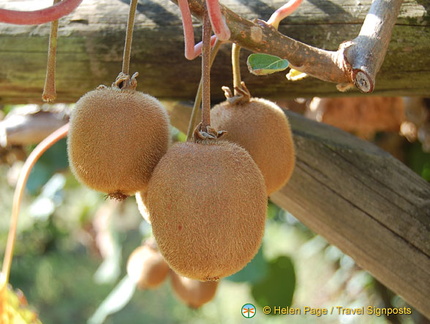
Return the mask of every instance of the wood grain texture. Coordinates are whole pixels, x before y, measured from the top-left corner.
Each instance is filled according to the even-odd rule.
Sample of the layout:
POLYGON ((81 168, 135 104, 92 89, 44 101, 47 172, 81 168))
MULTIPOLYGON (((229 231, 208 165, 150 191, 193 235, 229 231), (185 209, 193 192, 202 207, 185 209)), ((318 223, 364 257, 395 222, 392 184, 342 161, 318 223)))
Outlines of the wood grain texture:
MULTIPOLYGON (((57 79, 58 102, 74 102, 83 94, 99 85, 112 83, 120 70, 128 8, 127 0, 84 0, 81 6, 70 15, 60 20, 58 48, 57 79)), ((182 29, 178 7, 168 0, 141 0, 138 7, 132 52, 131 71, 139 71, 139 89, 162 99, 193 99, 200 76, 200 59, 188 62, 184 57, 182 29)), ((428 12, 429 2, 406 0, 403 4, 384 63, 377 77, 375 95, 419 95, 428 96, 430 92, 430 57, 427 53, 430 48, 430 16, 428 12)), ((48 40, 49 24, 37 26, 21 26, 0 24, 0 103, 15 103, 40 102, 45 74, 48 40)), ((304 2, 297 12, 283 21, 280 26, 281 32, 302 42, 325 49, 336 50, 341 42, 352 39, 357 35, 372 1, 310 0, 304 2)), ((254 95, 275 98, 282 98, 345 95, 337 91, 334 84, 311 78, 298 82, 287 81, 283 72, 263 77, 254 76, 247 72, 245 61, 250 51, 242 51, 242 77, 254 95)), ((274 11, 283 4, 283 0, 227 0, 221 2, 232 10, 248 19, 260 18, 267 20, 274 11)), ((230 45, 223 45, 212 70, 212 99, 217 102, 224 99, 221 85, 231 86, 230 45)), ((2 0, 0 4, 2 8, 15 8, 23 2, 2 0)), ((200 39, 200 23, 195 19, 196 39, 200 39)), ((354 91, 346 95, 359 94, 354 91)))
POLYGON ((289 184, 271 197, 274 202, 290 212, 311 229, 324 237, 354 259, 360 266, 368 271, 385 285, 398 294, 428 317, 430 313, 428 299, 430 295, 430 185, 396 159, 371 144, 329 126, 312 122, 294 114, 288 113, 294 131, 297 154, 297 165, 289 184))
MULTIPOLYGON (((291 112, 286 112, 292 127, 296 149, 296 166, 291 179, 287 185, 270 197, 273 202, 291 213, 312 230, 353 258, 355 262, 425 315, 430 318, 430 305, 428 301, 430 297, 430 185, 407 167, 389 154, 372 144, 331 126, 313 121, 291 112)), ((166 102, 173 125, 185 132, 191 108, 177 102, 166 102)))

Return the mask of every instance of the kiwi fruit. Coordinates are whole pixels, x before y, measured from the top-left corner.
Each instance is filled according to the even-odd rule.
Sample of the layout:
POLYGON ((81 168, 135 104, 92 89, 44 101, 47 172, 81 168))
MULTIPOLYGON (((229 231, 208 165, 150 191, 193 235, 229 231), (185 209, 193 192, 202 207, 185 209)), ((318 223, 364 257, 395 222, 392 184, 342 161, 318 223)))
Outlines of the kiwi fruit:
POLYGON ((127 262, 127 274, 137 285, 138 289, 152 289, 157 287, 164 282, 168 275, 170 269, 166 262, 158 250, 154 240, 147 240, 144 244, 136 248, 130 255, 127 262))
POLYGON ((139 191, 144 191, 154 168, 160 159, 166 153, 170 141, 169 120, 166 111, 159 101, 151 96, 135 90, 137 83, 135 79, 137 73, 131 78, 120 75, 115 83, 110 87, 101 86, 95 90, 88 92, 79 99, 71 113, 70 126, 68 137, 68 155, 72 172, 80 182, 95 190, 107 193, 109 197, 122 199, 139 191))
POLYGON ((162 158, 156 167, 148 185, 147 195, 145 201, 151 217, 152 230, 160 251, 171 268, 182 276, 203 281, 214 280, 230 275, 242 269, 255 255, 260 245, 264 233, 267 199, 263 176, 247 151, 234 143, 218 140, 201 140, 203 141, 179 143, 174 144, 162 158))
POLYGON ((170 272, 171 278, 171 283, 173 290, 180 300, 184 302, 188 306, 196 309, 200 307, 204 304, 212 300, 216 293, 219 281, 208 281, 204 282, 184 277, 177 274, 173 271, 170 272))
POLYGON ((211 125, 216 129, 222 129, 227 132, 223 139, 237 143, 248 151, 260 169, 264 177, 267 189, 267 196, 283 187, 287 183, 291 176, 295 165, 295 150, 290 125, 284 113, 280 107, 274 103, 268 100, 260 98, 250 98, 249 100, 235 101, 229 99, 215 106, 211 110, 211 125))
POLYGON ((151 224, 150 215, 145 203, 146 197, 146 192, 137 192, 135 196, 136 201, 138 209, 141 215, 147 223, 151 224))

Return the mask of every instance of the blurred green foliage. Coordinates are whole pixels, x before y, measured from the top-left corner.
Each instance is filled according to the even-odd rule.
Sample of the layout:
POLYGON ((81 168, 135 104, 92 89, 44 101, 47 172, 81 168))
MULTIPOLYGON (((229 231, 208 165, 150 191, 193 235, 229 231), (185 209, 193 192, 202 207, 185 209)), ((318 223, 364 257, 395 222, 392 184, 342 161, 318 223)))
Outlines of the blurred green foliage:
POLYGON ((425 180, 430 181, 430 153, 427 153, 422 150, 422 146, 419 142, 415 142, 408 146, 407 155, 407 162, 408 166, 418 174, 424 178, 425 180))
POLYGON ((61 170, 67 169, 69 165, 67 155, 67 139, 62 139, 56 143, 46 151, 36 163, 31 172, 27 184, 26 189, 32 194, 36 194, 47 181, 56 173, 61 170))
POLYGON ((271 260, 268 265, 268 272, 264 279, 252 285, 252 295, 260 307, 268 306, 272 307, 277 306, 287 307, 291 306, 295 289, 296 279, 295 271, 293 261, 288 256, 280 256, 274 260, 271 260))

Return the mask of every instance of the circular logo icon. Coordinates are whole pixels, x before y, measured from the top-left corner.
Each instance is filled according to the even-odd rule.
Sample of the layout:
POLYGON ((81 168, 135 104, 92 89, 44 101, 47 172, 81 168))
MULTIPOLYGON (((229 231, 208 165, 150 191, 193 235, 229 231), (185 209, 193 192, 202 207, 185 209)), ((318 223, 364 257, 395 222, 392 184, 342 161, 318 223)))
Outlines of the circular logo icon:
POLYGON ((244 316, 246 318, 250 318, 254 317, 256 313, 256 309, 254 305, 249 303, 243 305, 241 309, 242 316, 244 316))

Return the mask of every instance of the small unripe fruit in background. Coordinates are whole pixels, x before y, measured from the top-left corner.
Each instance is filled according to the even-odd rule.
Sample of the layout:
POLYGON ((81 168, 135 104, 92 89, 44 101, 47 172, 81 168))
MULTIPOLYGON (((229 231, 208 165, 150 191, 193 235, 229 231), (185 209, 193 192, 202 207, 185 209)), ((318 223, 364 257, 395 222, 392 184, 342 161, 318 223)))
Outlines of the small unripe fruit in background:
POLYGON ((169 122, 166 111, 157 99, 149 95, 134 90, 137 83, 133 76, 132 80, 118 77, 117 83, 110 87, 101 87, 89 92, 79 99, 71 113, 68 141, 68 153, 71 170, 80 182, 95 190, 107 193, 110 197, 122 199, 139 191, 144 191, 154 168, 160 159, 166 153, 170 141, 169 122), (130 86, 124 86, 124 82, 129 82, 130 86))
POLYGON ((237 143, 248 151, 260 169, 265 180, 268 195, 280 189, 287 183, 291 176, 295 165, 295 152, 291 129, 288 121, 282 109, 274 103, 268 100, 259 98, 250 98, 249 102, 230 103, 228 100, 213 107, 211 111, 211 124, 216 129, 221 129, 227 132, 223 139, 237 143))
POLYGON ((180 276, 173 271, 171 271, 171 282, 173 290, 178 297, 187 305, 192 308, 199 308, 204 304, 212 300, 217 292, 218 282, 214 281, 208 281, 204 282, 180 276))
POLYGON ((157 287, 164 282, 168 275, 170 269, 162 256, 159 252, 156 247, 155 241, 149 240, 142 245, 135 249, 128 258, 127 267, 127 274, 137 285, 138 289, 151 289, 157 287))
POLYGON ((254 256, 258 250, 264 233, 267 199, 264 180, 259 169, 246 150, 233 143, 216 140, 207 140, 200 142, 178 143, 172 146, 159 162, 148 185, 146 204, 150 213, 153 233, 160 251, 171 268, 182 276, 203 281, 214 280, 230 275, 242 269, 254 256))

